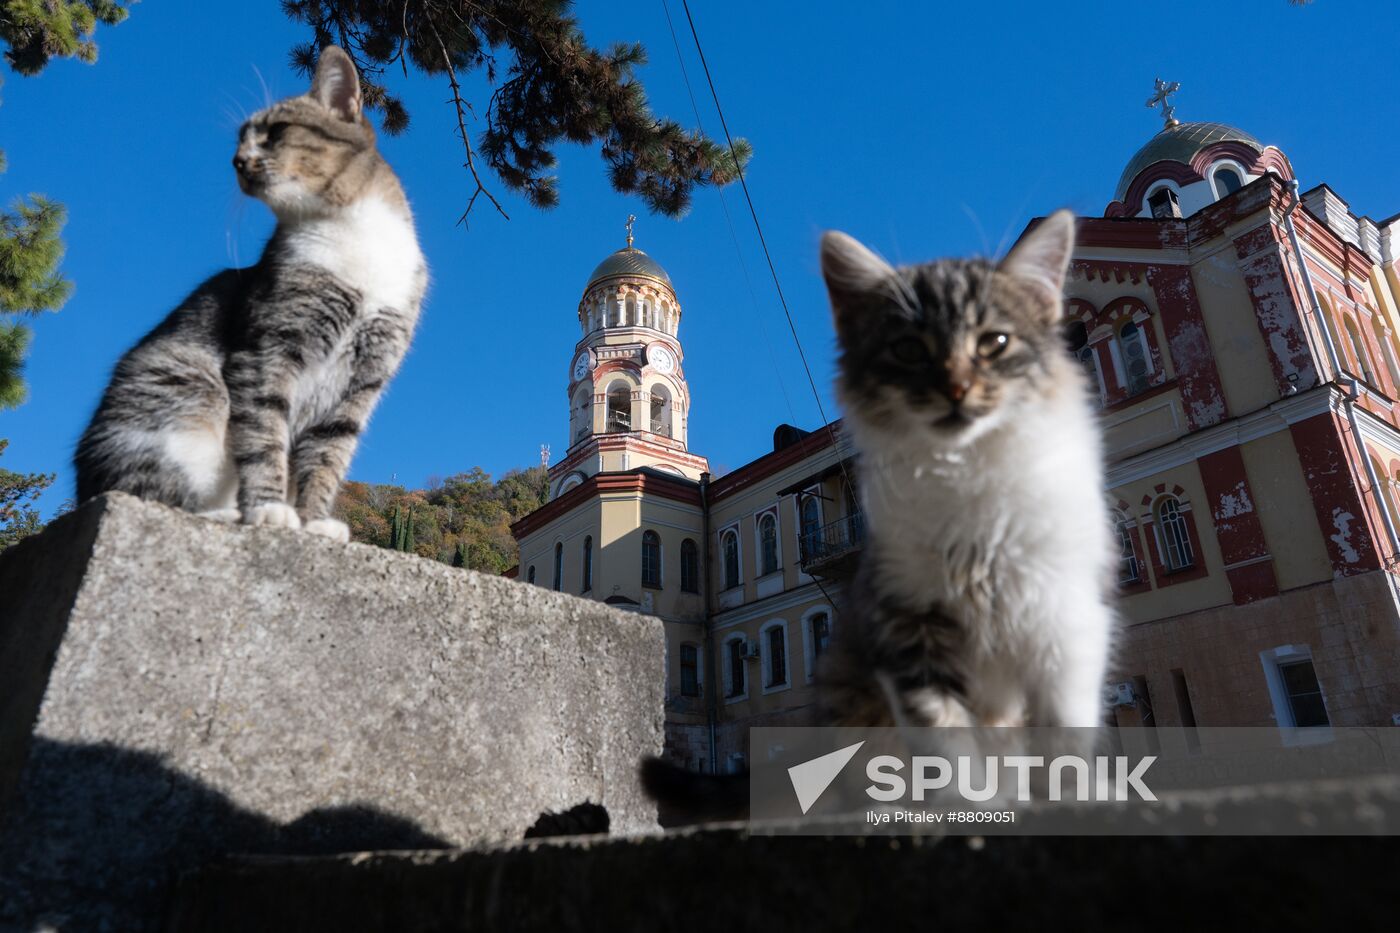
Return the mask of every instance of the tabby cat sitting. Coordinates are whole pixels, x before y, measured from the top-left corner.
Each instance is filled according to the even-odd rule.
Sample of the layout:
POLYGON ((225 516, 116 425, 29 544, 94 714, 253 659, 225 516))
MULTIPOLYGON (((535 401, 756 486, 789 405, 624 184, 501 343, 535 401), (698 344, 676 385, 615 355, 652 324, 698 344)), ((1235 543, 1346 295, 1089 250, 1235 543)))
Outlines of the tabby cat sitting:
POLYGON ((358 75, 348 54, 333 45, 323 50, 308 94, 283 100, 250 117, 241 128, 233 164, 240 188, 270 206, 278 223, 256 266, 222 271, 206 281, 121 359, 75 454, 78 500, 119 490, 225 521, 299 528, 344 541, 349 530, 330 513, 360 435, 375 405, 408 349, 427 284, 427 270, 401 183, 376 149, 374 130, 363 113, 358 75))

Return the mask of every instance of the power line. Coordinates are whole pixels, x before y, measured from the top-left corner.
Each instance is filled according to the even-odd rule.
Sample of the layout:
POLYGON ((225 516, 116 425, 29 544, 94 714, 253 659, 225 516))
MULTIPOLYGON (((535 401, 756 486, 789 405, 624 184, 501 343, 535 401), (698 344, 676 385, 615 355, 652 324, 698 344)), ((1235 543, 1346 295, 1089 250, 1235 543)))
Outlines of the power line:
POLYGON ((830 430, 830 424, 787 303, 744 174, 717 93, 687 0, 681 0, 689 26, 701 62, 731 155, 734 159, 738 179, 740 183, 785 316, 816 403, 824 426, 830 430))
MULTIPOLYGON (((759 304, 727 204, 722 188, 716 188, 722 210, 750 300, 755 313, 755 320, 760 328, 774 374, 777 381, 792 423, 796 425, 798 421, 775 352, 773 341, 767 331, 762 314, 758 314, 759 304)), ((705 134, 704 125, 693 90, 670 12, 668 0, 661 0, 684 83, 686 87, 700 134, 705 134)))

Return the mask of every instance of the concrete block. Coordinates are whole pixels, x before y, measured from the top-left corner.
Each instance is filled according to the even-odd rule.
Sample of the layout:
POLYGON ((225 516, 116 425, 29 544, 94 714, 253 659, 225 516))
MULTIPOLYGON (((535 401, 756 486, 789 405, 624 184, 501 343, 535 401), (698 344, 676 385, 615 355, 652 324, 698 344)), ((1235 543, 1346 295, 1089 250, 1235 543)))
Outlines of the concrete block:
POLYGON ((655 829, 655 810, 635 782, 637 760, 663 747, 664 636, 659 620, 519 583, 368 546, 342 545, 299 532, 218 524, 120 494, 88 503, 0 558, 0 928, 138 929, 156 924, 175 872, 228 852, 298 853, 477 844, 519 839, 540 814, 591 800, 607 808, 614 833, 655 829))

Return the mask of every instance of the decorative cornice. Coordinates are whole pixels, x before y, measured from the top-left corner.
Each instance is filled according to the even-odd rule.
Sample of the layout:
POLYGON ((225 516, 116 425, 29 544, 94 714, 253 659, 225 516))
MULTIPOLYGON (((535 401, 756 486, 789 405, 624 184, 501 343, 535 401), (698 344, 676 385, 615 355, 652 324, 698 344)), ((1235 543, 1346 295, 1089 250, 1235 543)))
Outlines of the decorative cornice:
POLYGON ((1291 425, 1340 406, 1343 397, 1333 385, 1318 387, 1275 402, 1265 408, 1187 435, 1169 443, 1110 465, 1106 471, 1108 488, 1116 488, 1160 473, 1220 450, 1239 445, 1286 430, 1291 425))

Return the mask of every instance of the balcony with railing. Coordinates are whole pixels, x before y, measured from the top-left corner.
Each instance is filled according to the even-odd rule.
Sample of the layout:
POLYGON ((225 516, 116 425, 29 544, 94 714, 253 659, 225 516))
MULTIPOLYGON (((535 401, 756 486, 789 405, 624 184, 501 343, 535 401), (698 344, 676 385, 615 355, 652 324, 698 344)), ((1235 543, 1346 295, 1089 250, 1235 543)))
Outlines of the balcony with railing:
POLYGON ((862 517, 857 513, 803 532, 799 536, 800 565, 802 570, 809 575, 831 578, 849 577, 854 572, 864 540, 862 517))

